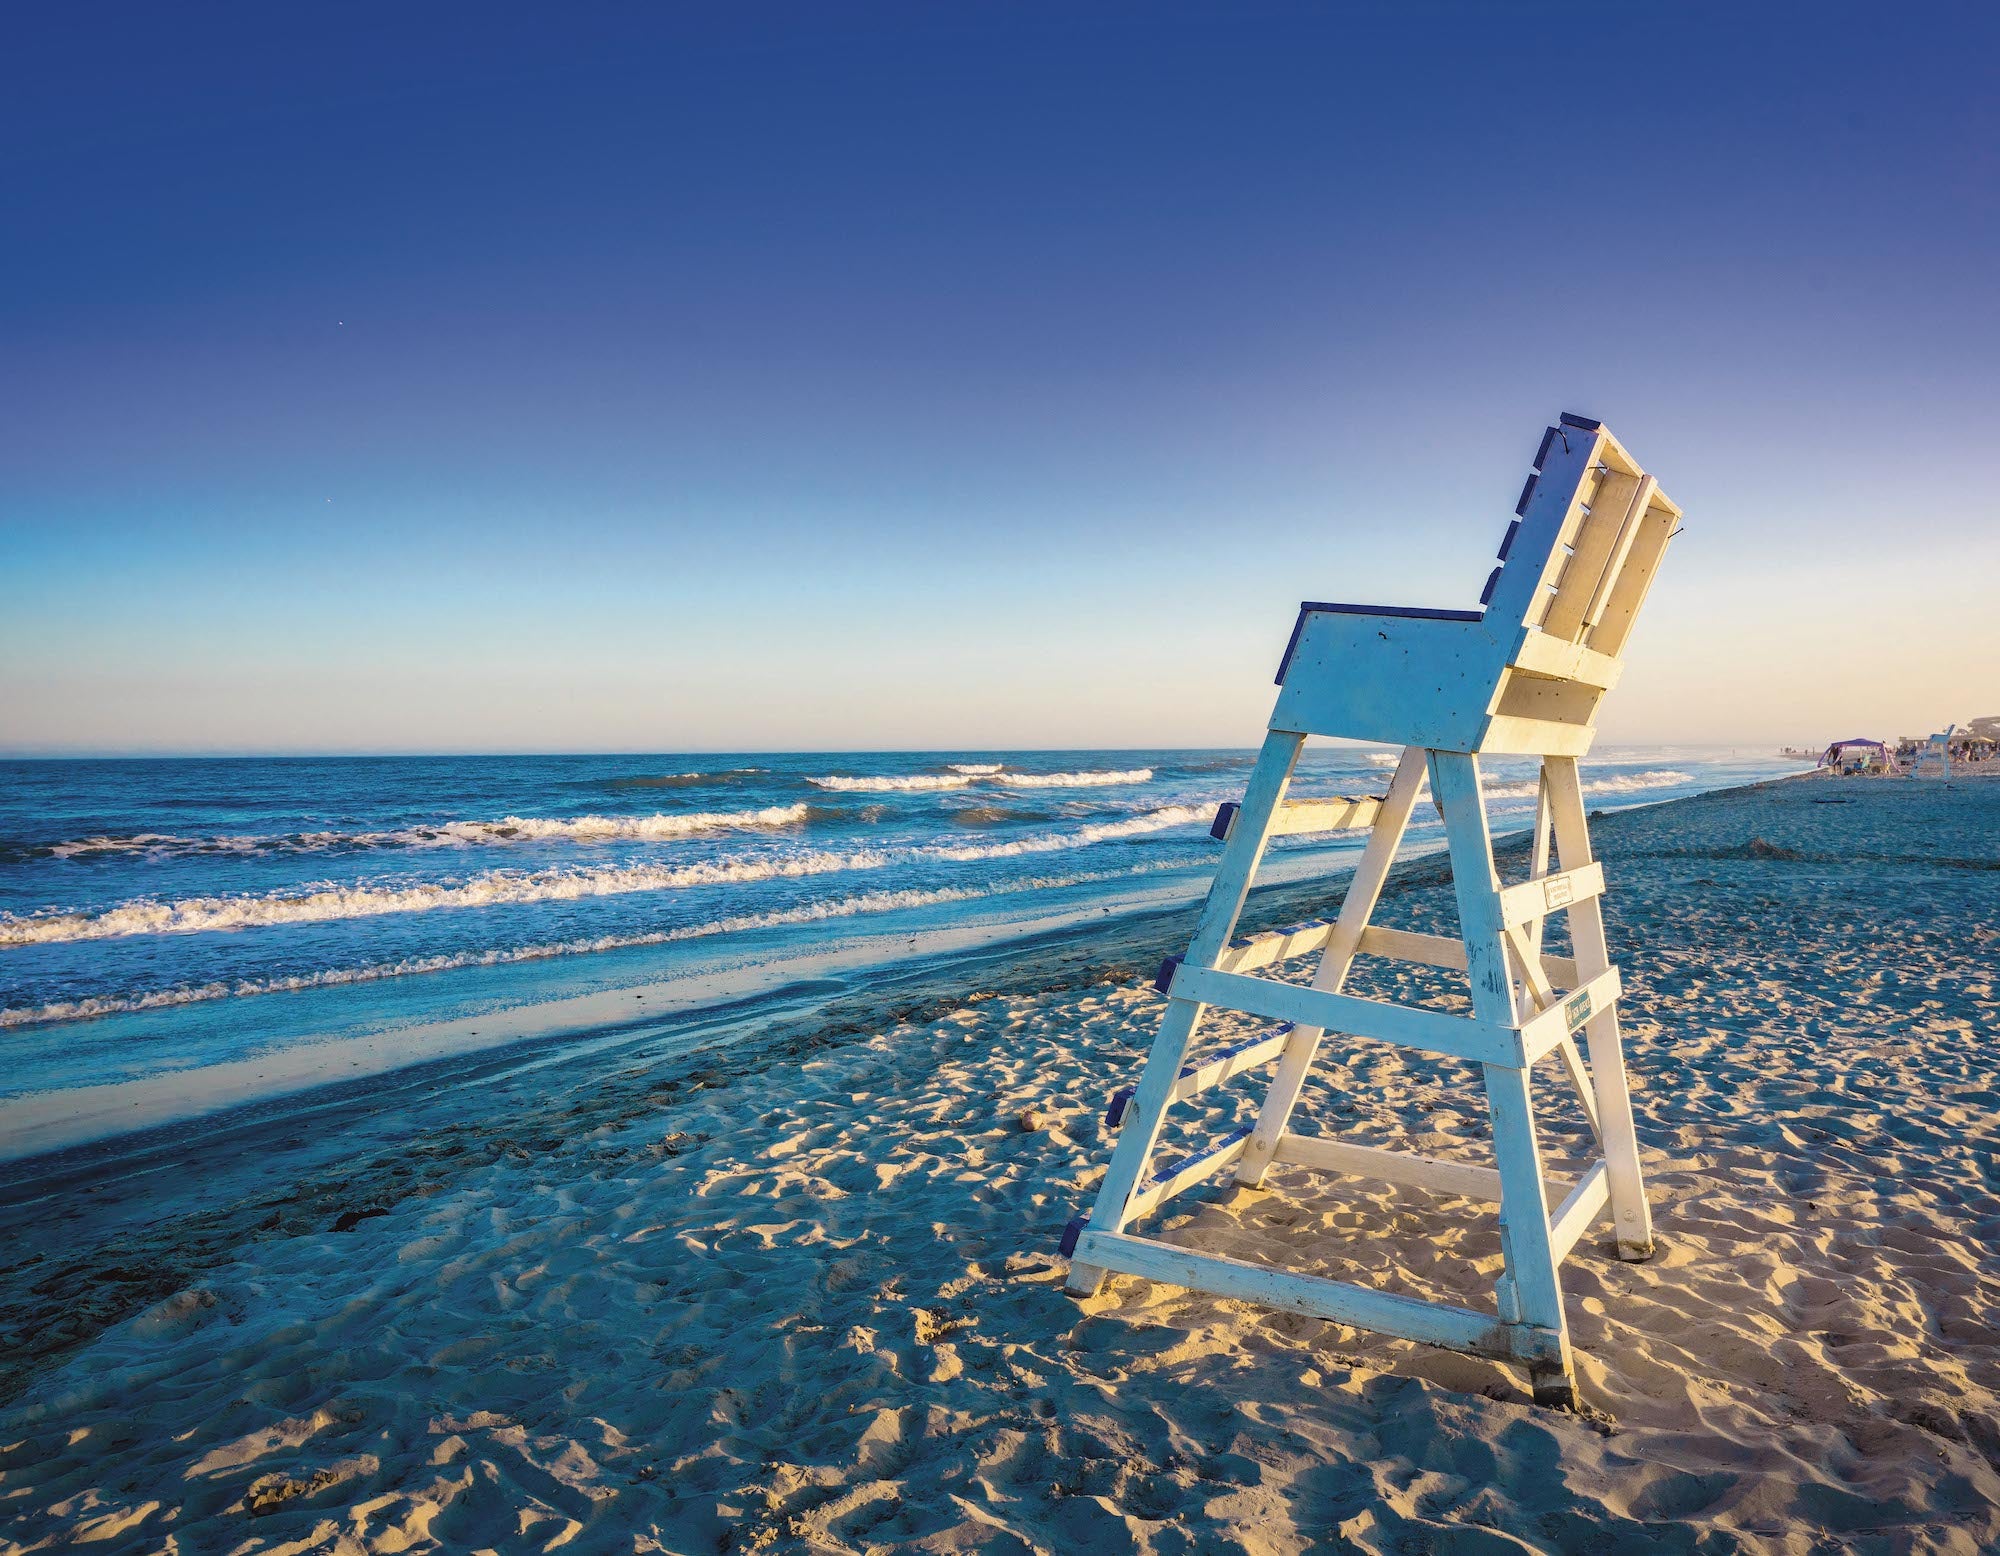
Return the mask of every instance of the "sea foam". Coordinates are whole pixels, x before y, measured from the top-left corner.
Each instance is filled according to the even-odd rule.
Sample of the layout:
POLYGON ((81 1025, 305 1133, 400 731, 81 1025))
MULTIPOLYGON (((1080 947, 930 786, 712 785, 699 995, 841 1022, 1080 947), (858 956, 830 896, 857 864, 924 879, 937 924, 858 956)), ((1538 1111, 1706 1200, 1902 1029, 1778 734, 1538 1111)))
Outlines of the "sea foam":
MULTIPOLYGON (((1585 794, 1621 794, 1670 787, 1694 782, 1692 775, 1676 770, 1653 770, 1639 773, 1609 775, 1584 781, 1580 787, 1585 794)), ((1538 780, 1497 784, 1486 787, 1484 792, 1488 798, 1534 798, 1538 791, 1538 780)))
POLYGON ((1123 870, 1032 878, 987 888, 908 889, 858 894, 764 913, 743 914, 665 931, 578 938, 519 947, 486 949, 409 958, 369 965, 261 979, 223 980, 134 994, 93 996, 34 1007, 0 1009, 0 1029, 91 1017, 142 1012, 219 999, 308 990, 481 966, 490 966, 659 945, 721 935, 907 909, 971 901, 1019 892, 1041 891, 1132 878, 1164 868, 1150 863, 1123 870))
POLYGON ((994 781, 1005 786, 1015 788, 1076 788, 1143 783, 1151 780, 1155 773, 1149 768, 1126 770, 1061 772, 1049 774, 1005 773, 994 781))
POLYGON ((998 843, 925 845, 840 852, 820 850, 674 865, 634 865, 493 871, 455 882, 325 885, 310 890, 234 896, 208 896, 170 901, 134 900, 103 909, 0 915, 0 946, 21 946, 140 935, 192 933, 430 911, 570 900, 871 870, 899 863, 932 860, 971 862, 1058 851, 1159 831, 1208 818, 1208 809, 1180 806, 1069 831, 998 843))
POLYGON ((387 831, 359 832, 326 831, 305 833, 194 838, 149 833, 123 837, 97 837, 54 844, 46 852, 61 858, 103 853, 131 853, 157 857, 211 853, 315 852, 339 849, 457 847, 558 839, 573 841, 668 840, 717 831, 774 829, 798 825, 808 820, 808 806, 799 803, 733 812, 658 813, 631 817, 594 815, 566 818, 508 816, 494 821, 459 820, 387 831))
POLYGON ((895 776, 843 776, 837 775, 812 777, 807 781, 825 790, 840 792, 902 792, 956 789, 968 786, 975 781, 974 775, 963 773, 895 776))

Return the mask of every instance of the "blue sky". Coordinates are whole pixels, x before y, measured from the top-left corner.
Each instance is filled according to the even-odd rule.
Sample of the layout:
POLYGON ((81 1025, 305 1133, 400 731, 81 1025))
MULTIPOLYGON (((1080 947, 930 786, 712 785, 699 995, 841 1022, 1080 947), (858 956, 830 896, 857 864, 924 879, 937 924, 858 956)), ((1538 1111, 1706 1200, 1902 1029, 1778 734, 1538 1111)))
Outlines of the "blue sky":
POLYGON ((1602 725, 1606 739, 1752 741, 1909 732, 1999 710, 2000 21, 1978 7, 1416 5, 63 8, 15 19, 0 70, 0 640, 11 751, 713 749, 1251 743, 1267 715, 1270 675, 1301 597, 1469 604, 1544 423, 1562 408, 1604 417, 1689 516, 1602 725))

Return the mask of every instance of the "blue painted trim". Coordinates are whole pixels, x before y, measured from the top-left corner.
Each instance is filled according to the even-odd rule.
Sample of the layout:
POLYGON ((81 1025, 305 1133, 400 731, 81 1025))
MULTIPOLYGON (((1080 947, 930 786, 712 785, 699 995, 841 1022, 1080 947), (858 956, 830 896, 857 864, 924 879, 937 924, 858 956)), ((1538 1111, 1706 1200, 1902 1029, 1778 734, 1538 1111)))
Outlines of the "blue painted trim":
POLYGON ((1395 618, 1476 621, 1480 619, 1480 613, 1472 611, 1398 606, 1356 604, 1334 602, 1308 602, 1301 607, 1303 612, 1316 613, 1352 614, 1395 618))
POLYGON ((1241 809, 1240 802, 1222 802, 1218 807, 1210 829, 1210 836, 1219 841, 1226 840, 1232 819, 1241 809))
POLYGON ((1486 606, 1490 601, 1494 593, 1503 571, 1502 567, 1496 566, 1489 575, 1480 595, 1479 600, 1482 607, 1486 606))
POLYGON ((1120 1127, 1125 1112, 1131 1103, 1136 1093, 1136 1085, 1128 1085, 1118 1089, 1113 1093, 1106 1110, 1104 1121, 1106 1127, 1114 1129, 1120 1127))
POLYGON ((1543 468, 1548 454, 1553 443, 1559 435, 1558 428, 1552 426, 1546 429, 1533 463, 1533 469, 1539 473, 1543 468))
POLYGON ((1518 518, 1510 523, 1497 553, 1497 559, 1503 564, 1507 559, 1521 526, 1518 518))
POLYGON ((1059 1243, 1059 1251, 1062 1257, 1073 1257, 1079 1237, 1089 1224, 1090 1216, 1086 1213, 1070 1220, 1063 1231, 1059 1243))
POLYGON ((1158 992, 1167 994, 1174 974, 1184 959, 1182 955, 1170 955, 1164 958, 1156 975, 1153 985, 1158 992))
POLYGON ((1602 431, 1603 425, 1601 421, 1565 412, 1560 415, 1559 424, 1592 432, 1602 431))
POLYGON ((1540 474, 1538 470, 1530 474, 1525 483, 1518 500, 1514 511, 1517 516, 1523 516, 1539 482, 1540 474))
POLYGON ((1275 683, 1282 686, 1298 644, 1310 606, 1303 603, 1292 629, 1275 678, 1275 683))

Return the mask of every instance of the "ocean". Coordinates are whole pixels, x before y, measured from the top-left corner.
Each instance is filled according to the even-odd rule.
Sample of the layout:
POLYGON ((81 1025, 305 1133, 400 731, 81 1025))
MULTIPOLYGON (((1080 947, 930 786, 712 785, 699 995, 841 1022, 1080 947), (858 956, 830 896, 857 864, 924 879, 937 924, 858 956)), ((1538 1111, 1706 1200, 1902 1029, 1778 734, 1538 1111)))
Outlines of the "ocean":
MULTIPOLYGON (((1239 798, 1253 754, 1226 750, 38 761, 0 762, 0 1101, 164 1081, 197 1112, 210 1076, 231 1075, 231 1100, 300 1084, 316 1054, 364 1052, 371 1071, 436 1056, 443 1032, 457 1048, 536 1030, 536 1011, 568 1011, 579 1030, 601 1021, 609 998, 654 999, 653 1010, 750 995, 837 963, 850 978, 912 954, 1183 903, 1202 892, 1219 847, 1206 832, 1218 801, 1239 798)), ((1658 748, 1601 749, 1584 766, 1595 808, 1650 803, 1799 770, 1774 754, 1658 748)), ((1382 792, 1393 751, 1309 749, 1293 785, 1295 797, 1382 792)), ((1362 833, 1279 839, 1262 880, 1291 880, 1336 867, 1359 850, 1362 833)), ((1533 810, 1533 764, 1499 759, 1485 764, 1496 832, 1525 825, 1533 810)), ((1410 846, 1436 846, 1436 815, 1422 806, 1410 846)))

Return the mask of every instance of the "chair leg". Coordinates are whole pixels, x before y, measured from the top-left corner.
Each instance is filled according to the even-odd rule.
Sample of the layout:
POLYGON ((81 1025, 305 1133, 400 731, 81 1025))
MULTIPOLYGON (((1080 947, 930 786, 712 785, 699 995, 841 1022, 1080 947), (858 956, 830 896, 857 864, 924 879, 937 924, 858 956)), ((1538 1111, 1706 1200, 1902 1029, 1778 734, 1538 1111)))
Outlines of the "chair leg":
MULTIPOLYGON (((1090 1216, 1091 1227, 1115 1232, 1124 1229, 1126 1205, 1148 1166, 1176 1078, 1204 1009, 1198 1002, 1172 999, 1142 1072, 1090 1216)), ((1098 1292, 1107 1273, 1100 1267, 1073 1260, 1065 1288, 1076 1296, 1093 1296, 1098 1292)))
POLYGON ((1511 1320, 1524 1340, 1533 1398, 1538 1405, 1573 1409, 1576 1402, 1574 1373, 1555 1254, 1551 1240, 1542 1168, 1535 1135, 1529 1073, 1521 1069, 1487 1065, 1485 1075, 1502 1195, 1501 1222, 1508 1276, 1516 1308, 1511 1320))
MULTIPOLYGON (((1574 1379, 1532 1111, 1529 1074, 1525 1069, 1488 1065, 1485 1076, 1502 1195, 1501 1227, 1508 1274, 1499 1297, 1502 1319, 1514 1328, 1538 1404, 1572 1408, 1575 1403, 1574 1379)), ((1476 759, 1465 753, 1431 752, 1431 779, 1444 819, 1475 1014, 1486 1020, 1511 1024, 1515 1019, 1513 983, 1507 959, 1504 920, 1476 759)))
MULTIPOLYGON (((1267 845, 1271 818, 1282 801, 1305 736, 1275 729, 1269 733, 1250 776, 1237 824, 1220 860, 1185 960, 1198 967, 1211 967, 1233 933, 1250 885, 1267 845)), ((1144 1176, 1180 1069, 1205 1008, 1196 1001, 1170 999, 1089 1218, 1093 1230, 1122 1231, 1129 1199, 1144 1176)), ((1090 1296, 1099 1290, 1106 1273, 1101 1267, 1074 1260, 1065 1286, 1073 1295, 1090 1296)))
MULTIPOLYGON (((1616 1004, 1592 1016, 1585 1027, 1593 1086, 1596 1094, 1618 1258, 1630 1262, 1641 1262, 1653 1254, 1652 1227, 1640 1163, 1616 1004)), ((1592 863, 1587 820, 1576 763, 1573 758, 1550 758, 1545 761, 1561 865, 1568 870, 1592 863)), ((1600 900, 1593 897, 1570 908, 1570 927, 1579 976, 1587 981, 1611 965, 1600 900)))

